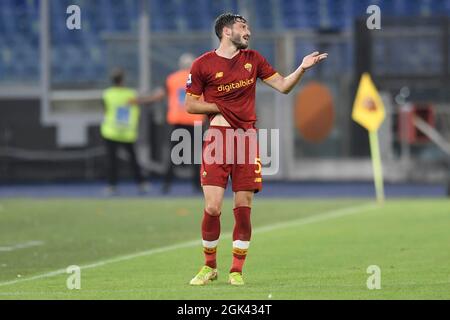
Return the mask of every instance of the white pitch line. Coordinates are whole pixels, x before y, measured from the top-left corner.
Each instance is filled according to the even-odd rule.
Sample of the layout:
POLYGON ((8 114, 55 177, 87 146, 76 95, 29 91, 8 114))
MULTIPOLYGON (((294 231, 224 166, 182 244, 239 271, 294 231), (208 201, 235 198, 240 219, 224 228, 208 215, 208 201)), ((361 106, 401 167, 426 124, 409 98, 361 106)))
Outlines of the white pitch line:
POLYGON ((357 206, 343 208, 322 213, 314 216, 310 216, 305 218, 301 218, 289 221, 277 223, 271 225, 260 227, 255 230, 256 233, 268 232, 279 229, 291 227, 295 227, 318 222, 349 215, 364 212, 378 207, 378 204, 371 203, 357 206))
MULTIPOLYGON (((262 233, 285 228, 296 227, 317 222, 325 221, 331 219, 354 214, 360 213, 377 208, 378 206, 372 203, 368 204, 366 204, 328 211, 317 215, 304 218, 301 218, 268 226, 256 228, 252 233, 262 233)), ((148 250, 132 254, 117 257, 82 266, 79 268, 84 270, 119 262, 125 261, 144 256, 147 256, 159 253, 163 253, 183 248, 187 248, 201 245, 201 239, 199 239, 173 245, 148 250)), ((0 282, 0 287, 10 285, 27 281, 31 281, 60 275, 66 273, 66 269, 60 269, 54 271, 34 276, 27 278, 23 278, 4 282, 0 282)), ((228 233, 221 237, 223 239, 231 238, 231 233, 228 233)))
POLYGON ((4 246, 0 247, 0 252, 9 252, 18 250, 32 247, 39 246, 43 245, 44 243, 43 241, 31 240, 33 241, 23 242, 25 243, 20 243, 8 246, 4 246))

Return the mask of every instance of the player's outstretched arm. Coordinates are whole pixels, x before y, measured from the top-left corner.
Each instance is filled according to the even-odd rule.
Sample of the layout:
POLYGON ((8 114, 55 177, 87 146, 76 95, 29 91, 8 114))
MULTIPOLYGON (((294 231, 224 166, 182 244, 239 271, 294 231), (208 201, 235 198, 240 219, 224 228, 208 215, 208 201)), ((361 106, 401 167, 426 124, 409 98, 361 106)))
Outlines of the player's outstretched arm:
POLYGON ((212 103, 206 103, 208 102, 201 101, 199 97, 188 94, 187 93, 185 100, 186 111, 191 114, 210 114, 219 113, 220 111, 216 104, 212 103))
POLYGON ((287 94, 291 91, 294 86, 299 82, 303 75, 306 71, 327 58, 329 54, 325 53, 314 52, 315 53, 305 56, 303 60, 301 65, 292 73, 286 77, 277 74, 264 81, 268 85, 282 93, 287 94))

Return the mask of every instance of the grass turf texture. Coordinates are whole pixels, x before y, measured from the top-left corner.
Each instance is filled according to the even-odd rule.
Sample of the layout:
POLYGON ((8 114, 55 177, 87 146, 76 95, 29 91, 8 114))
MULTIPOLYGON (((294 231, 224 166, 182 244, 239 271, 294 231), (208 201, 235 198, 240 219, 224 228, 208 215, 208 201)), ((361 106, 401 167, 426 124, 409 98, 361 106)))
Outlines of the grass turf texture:
POLYGON ((34 200, 16 199, 0 201, 0 247, 36 240, 45 242, 40 246, 0 252, 0 299, 270 299, 306 299, 450 299, 450 200, 389 200, 384 206, 370 205, 365 207, 366 200, 295 200, 258 198, 255 202, 252 216, 254 233, 244 272, 246 286, 237 288, 229 286, 227 281, 231 258, 232 204, 230 200, 225 201, 222 217, 222 236, 218 250, 219 280, 204 287, 191 287, 187 284, 203 264, 203 257, 200 242, 200 223, 203 212, 201 199, 154 200, 34 200), (67 290, 64 269, 70 265, 81 265, 81 290, 67 290), (381 269, 381 290, 368 290, 366 286, 367 275, 366 270, 369 265, 378 265, 381 269), (181 243, 180 247, 169 250, 153 251, 104 264, 97 262, 181 243), (58 270, 63 270, 55 275, 26 281, 30 277, 58 270), (19 281, 4 285, 11 280, 19 281))

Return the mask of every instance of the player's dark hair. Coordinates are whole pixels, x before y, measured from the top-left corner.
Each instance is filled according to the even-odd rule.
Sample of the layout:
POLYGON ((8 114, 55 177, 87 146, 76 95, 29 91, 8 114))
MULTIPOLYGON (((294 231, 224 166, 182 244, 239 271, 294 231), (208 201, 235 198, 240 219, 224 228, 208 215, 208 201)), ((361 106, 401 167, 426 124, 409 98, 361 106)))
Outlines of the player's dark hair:
POLYGON ((232 27, 233 24, 237 22, 247 23, 247 20, 242 16, 237 14, 229 13, 224 13, 217 17, 215 21, 215 32, 220 41, 222 38, 222 32, 224 27, 232 27))
POLYGON ((110 77, 112 84, 118 86, 123 85, 125 78, 125 71, 120 68, 115 68, 111 73, 110 77))

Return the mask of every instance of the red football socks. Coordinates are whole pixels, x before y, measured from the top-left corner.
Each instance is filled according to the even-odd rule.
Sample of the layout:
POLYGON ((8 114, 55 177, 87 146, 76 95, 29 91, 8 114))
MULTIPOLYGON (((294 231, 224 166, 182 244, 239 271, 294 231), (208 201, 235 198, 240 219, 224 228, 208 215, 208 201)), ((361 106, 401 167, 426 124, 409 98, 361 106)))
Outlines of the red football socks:
POLYGON ((217 268, 216 257, 217 246, 220 234, 220 216, 213 216, 208 214, 205 209, 202 224, 202 231, 203 247, 205 259, 205 265, 206 265, 212 268, 217 268))
POLYGON ((251 209, 250 207, 238 207, 233 210, 234 211, 235 223, 233 234, 233 255, 232 266, 230 272, 238 272, 242 273, 242 271, 245 260, 249 246, 251 237, 251 221, 250 217, 251 209))

